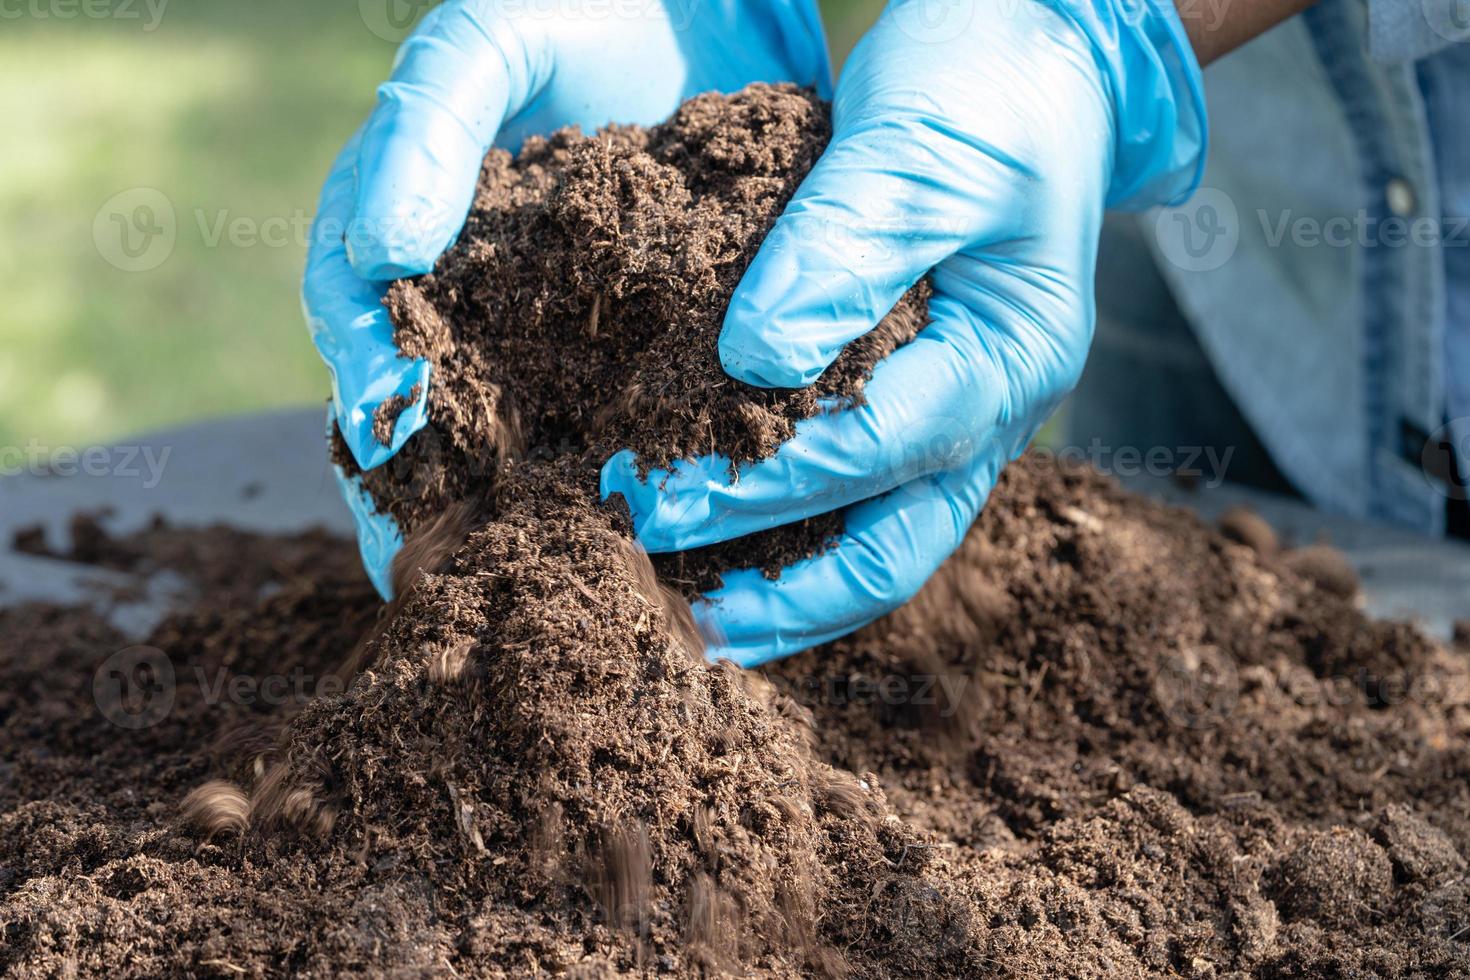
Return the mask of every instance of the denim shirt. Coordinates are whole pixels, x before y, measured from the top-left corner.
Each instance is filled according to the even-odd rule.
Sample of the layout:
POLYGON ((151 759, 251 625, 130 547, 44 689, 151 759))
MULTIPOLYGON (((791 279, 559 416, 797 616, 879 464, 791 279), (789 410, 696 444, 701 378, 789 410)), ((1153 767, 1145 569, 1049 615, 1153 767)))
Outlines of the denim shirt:
POLYGON ((1141 216, 1141 229, 1159 271, 1224 386, 1283 474, 1315 504, 1344 514, 1443 533, 1446 489, 1424 463, 1425 443, 1452 422, 1455 445, 1470 444, 1470 248, 1470 232, 1455 215, 1470 215, 1470 118, 1463 107, 1470 92, 1470 13, 1462 0, 1326 0, 1216 63, 1206 73, 1212 144, 1201 191, 1186 205, 1141 216))
POLYGON ((1470 382, 1470 122, 1466 102, 1470 92, 1470 44, 1457 44, 1440 51, 1419 63, 1419 76, 1434 144, 1445 225, 1443 252, 1447 297, 1444 340, 1446 398, 1451 444, 1457 447, 1462 492, 1470 464, 1470 382))

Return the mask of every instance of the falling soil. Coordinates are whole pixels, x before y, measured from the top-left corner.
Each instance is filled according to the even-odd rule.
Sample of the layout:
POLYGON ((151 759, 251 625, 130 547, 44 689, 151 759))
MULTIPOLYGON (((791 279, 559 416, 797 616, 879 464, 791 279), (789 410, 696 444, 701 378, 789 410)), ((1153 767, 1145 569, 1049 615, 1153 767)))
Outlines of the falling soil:
MULTIPOLYGON (((682 594, 725 568, 818 551, 840 525, 828 522, 657 571, 627 537, 626 514, 597 500, 596 466, 611 447, 632 446, 651 467, 714 449, 738 463, 767 455, 819 404, 806 393, 742 390, 720 373, 714 349, 722 308, 753 248, 826 136, 823 107, 797 91, 759 89, 688 103, 668 126, 533 141, 517 160, 491 154, 470 228, 436 271, 389 294, 401 347, 431 359, 430 426, 367 485, 408 531, 391 605, 379 607, 347 543, 320 534, 284 539, 160 527, 115 540, 96 522, 72 560, 183 574, 200 594, 135 647, 90 611, 30 605, 0 610, 0 968, 21 975, 420 975, 1281 976, 1465 975, 1470 938, 1470 659, 1403 624, 1367 621, 1350 568, 1322 546, 1293 551, 1238 515, 1222 533, 1083 470, 1032 456, 1012 465, 962 546, 908 606, 847 638, 755 673, 705 661, 682 594)), ((850 348, 820 390, 855 403, 872 364, 922 323, 923 291, 914 292, 869 348, 850 348)), ((379 412, 385 435, 403 404, 379 412)))
MULTIPOLYGON (((688 102, 665 124, 647 129, 613 126, 587 138, 574 129, 527 142, 517 157, 495 150, 485 160, 472 212, 458 241, 431 274, 393 284, 386 299, 400 350, 430 362, 429 421, 388 464, 362 475, 373 498, 409 535, 454 503, 471 502, 485 516, 508 508, 518 487, 538 494, 549 482, 595 492, 600 465, 619 449, 635 451, 643 471, 714 451, 734 467, 773 454, 800 420, 861 403, 863 385, 878 361, 914 336, 926 321, 929 286, 920 282, 871 332, 850 345, 809 389, 759 389, 733 381, 720 364, 717 341, 730 296, 765 235, 829 140, 828 107, 806 91, 757 85, 734 97, 702 96, 688 102)), ((731 544, 662 560, 660 569, 689 596, 718 584, 720 570, 759 566, 772 576, 793 560, 823 550, 842 530, 841 514, 831 514, 731 544)), ((374 435, 386 445, 409 399, 394 395, 374 415, 374 435)), ((339 437, 333 457, 351 473, 359 470, 339 437)))

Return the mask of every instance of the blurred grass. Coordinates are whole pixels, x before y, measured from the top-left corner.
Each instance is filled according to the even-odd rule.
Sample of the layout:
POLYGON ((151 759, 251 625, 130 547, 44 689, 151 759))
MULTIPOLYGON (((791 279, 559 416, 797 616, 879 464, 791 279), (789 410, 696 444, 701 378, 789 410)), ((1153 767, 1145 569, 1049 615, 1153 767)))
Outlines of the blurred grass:
MULTIPOLYGON (((370 31, 353 2, 324 4, 301 0, 192 0, 164 5, 154 28, 146 0, 111 0, 110 9, 135 11, 137 18, 7 16, 0 31, 0 117, 9 123, 0 160, 0 219, 8 245, 0 258, 0 445, 76 446, 197 418, 324 399, 328 381, 302 326, 298 295, 306 231, 321 180, 341 144, 371 106, 374 88, 389 70, 395 45, 370 31), (177 216, 178 240, 160 267, 129 273, 110 263, 94 243, 93 218, 112 195, 137 187, 155 188, 167 197, 177 216), (285 240, 251 245, 209 244, 218 220, 275 221, 285 240)), ((881 8, 881 0, 832 0, 823 4, 835 53, 844 55, 881 8)), ((77 6, 43 3, 13 10, 77 11, 77 6)))

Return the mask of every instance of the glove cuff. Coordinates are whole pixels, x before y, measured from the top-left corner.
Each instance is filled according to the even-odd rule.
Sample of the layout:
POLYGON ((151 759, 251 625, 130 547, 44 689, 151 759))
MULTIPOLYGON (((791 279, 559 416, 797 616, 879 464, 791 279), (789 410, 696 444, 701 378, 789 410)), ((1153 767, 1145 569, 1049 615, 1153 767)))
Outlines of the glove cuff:
POLYGON ((1182 203, 1200 183, 1206 159, 1208 122, 1201 69, 1172 0, 1044 0, 1072 21, 1091 42, 1095 58, 1111 89, 1115 107, 1116 149, 1106 206, 1133 209, 1182 203))

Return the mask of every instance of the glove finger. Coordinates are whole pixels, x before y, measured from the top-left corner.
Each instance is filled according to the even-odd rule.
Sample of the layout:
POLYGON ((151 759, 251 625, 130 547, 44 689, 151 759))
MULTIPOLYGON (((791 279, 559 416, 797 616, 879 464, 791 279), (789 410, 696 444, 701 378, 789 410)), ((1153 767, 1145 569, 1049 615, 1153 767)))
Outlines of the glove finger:
POLYGON ((950 255, 991 235, 997 222, 1007 220, 998 207, 989 217, 976 206, 978 183, 1001 184, 995 158, 948 135, 937 135, 921 121, 899 115, 864 123, 839 132, 767 236, 732 299, 723 324, 718 348, 725 371, 739 380, 762 387, 795 388, 812 384, 851 340, 870 331, 915 282, 950 255))
POLYGON ((333 471, 344 499, 354 519, 362 563, 372 583, 384 601, 391 601, 393 597, 391 570, 394 558, 403 545, 403 538, 395 520, 390 516, 379 512, 359 477, 346 475, 340 466, 334 466, 333 471))
POLYGON ((518 28, 489 0, 448 0, 430 12, 398 51, 391 79, 378 89, 378 104, 364 128, 357 164, 359 180, 349 252, 352 265, 364 279, 387 280, 426 273, 459 233, 472 203, 481 162, 504 122, 532 97, 548 75, 546 45, 525 45, 518 28))
POLYGON ((648 480, 639 480, 636 456, 626 450, 605 463, 601 478, 602 496, 620 492, 627 501, 640 542, 650 553, 684 550, 738 537, 863 501, 919 478, 965 466, 990 443, 1006 437, 997 429, 1009 400, 1007 376, 980 335, 969 311, 948 296, 937 296, 930 307, 935 319, 913 341, 878 364, 865 390, 865 403, 857 408, 836 410, 799 423, 793 438, 781 446, 773 457, 741 468, 736 481, 729 480, 729 459, 714 455, 649 473, 648 480))
POLYGON ((425 409, 429 367, 426 361, 402 359, 392 341, 392 326, 386 309, 382 306, 383 286, 362 279, 349 264, 344 239, 352 213, 355 184, 353 167, 361 137, 360 132, 351 139, 334 164, 323 189, 312 230, 302 293, 303 310, 312 339, 332 374, 332 396, 338 426, 360 467, 370 469, 385 461, 426 422, 425 409), (380 443, 373 432, 373 413, 383 400, 397 394, 407 399, 417 385, 419 396, 399 417, 388 446, 380 443))
POLYGON ((726 658, 748 668, 834 640, 889 613, 912 597, 963 539, 1008 457, 993 450, 962 469, 919 479, 883 497, 857 505, 847 514, 847 530, 834 549, 785 569, 777 581, 769 581, 758 569, 726 573, 723 587, 694 605, 695 616, 707 641, 709 659, 726 658))

